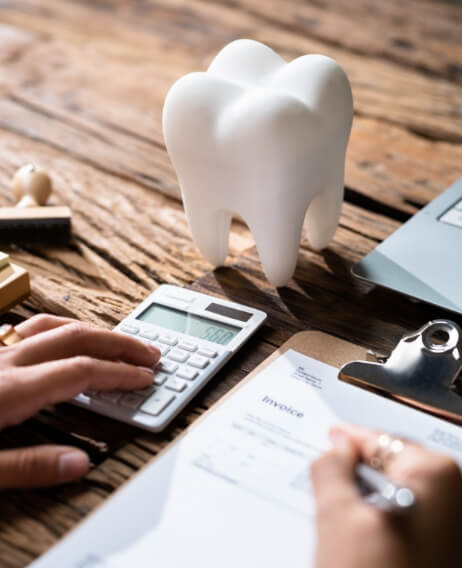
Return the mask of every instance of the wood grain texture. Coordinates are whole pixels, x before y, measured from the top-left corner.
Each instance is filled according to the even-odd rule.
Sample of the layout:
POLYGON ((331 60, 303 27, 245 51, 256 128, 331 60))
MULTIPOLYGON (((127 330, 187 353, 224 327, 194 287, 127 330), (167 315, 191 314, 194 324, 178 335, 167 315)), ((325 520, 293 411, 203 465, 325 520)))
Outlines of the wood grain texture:
MULTIPOLYGON (((289 59, 305 53, 321 52, 336 58, 345 68, 352 82, 358 128, 371 128, 370 138, 375 138, 377 120, 363 122, 362 118, 378 119, 382 130, 390 126, 373 148, 374 154, 367 153, 368 144, 360 144, 358 150, 364 183, 355 185, 355 189, 363 194, 384 193, 380 169, 389 161, 393 151, 387 153, 389 141, 401 139, 402 130, 416 132, 419 136, 406 138, 406 151, 411 153, 414 140, 423 141, 420 135, 445 142, 459 142, 462 130, 462 92, 458 85, 446 78, 424 73, 411 65, 396 64, 387 58, 357 54, 338 44, 324 43, 315 35, 278 25, 254 11, 236 9, 232 3, 189 1, 144 3, 142 9, 119 4, 105 10, 87 4, 43 1, 39 3, 23 4, 17 10, 0 10, 0 16, 16 30, 20 24, 30 36, 39 38, 46 33, 48 41, 32 40, 33 46, 26 44, 20 58, 7 65, 3 74, 5 97, 0 106, 0 119, 5 127, 28 135, 71 153, 83 161, 167 193, 177 193, 176 182, 163 146, 161 130, 161 105, 167 91, 174 80, 186 72, 204 69, 217 50, 228 41, 242 36, 267 42, 289 59)), ((425 176, 432 165, 427 164, 419 181, 426 180, 434 191, 441 191, 460 164, 460 147, 445 143, 437 154, 445 154, 445 163, 451 167, 440 187, 425 176)), ((413 185, 403 197, 402 187, 396 189, 387 183, 386 198, 409 213, 416 211, 406 201, 419 187, 413 185)), ((348 36, 357 36, 363 28, 362 19, 351 24, 348 36)), ((440 7, 453 29, 453 6, 440 7)), ((296 9, 304 11, 310 3, 299 2, 296 9)), ((276 3, 261 2, 263 12, 276 3)), ((349 150, 354 152, 356 141, 353 137, 349 150)), ((428 194, 428 189, 423 187, 421 202, 428 194)), ((326 12, 326 22, 331 22, 330 12, 326 12)), ((285 8, 279 18, 287 17, 285 8)), ((434 145, 427 144, 429 154, 434 145)), ((423 39, 418 45, 424 50, 423 39)))
POLYGON ((301 329, 318 329, 383 352, 389 349, 402 333, 444 313, 383 291, 372 290, 351 278, 350 265, 365 255, 409 217, 462 175, 462 53, 460 42, 462 8, 458 2, 379 0, 172 0, 125 2, 118 0, 25 0, 0 2, 0 205, 13 205, 9 184, 14 171, 26 162, 36 162, 50 171, 55 187, 54 203, 72 207, 74 240, 68 247, 11 247, 6 251, 32 274, 33 296, 6 317, 10 321, 42 311, 75 317, 111 328, 157 285, 167 281, 254 305, 270 313, 269 321, 162 435, 152 435, 66 404, 46 409, 24 424, 0 432, 0 448, 52 442, 78 445, 90 454, 94 467, 81 483, 38 491, 0 494, 0 567, 15 568, 25 565, 57 541, 87 515, 292 334, 301 329), (204 69, 222 45, 242 36, 266 42, 288 59, 307 53, 323 53, 337 59, 351 79, 355 103, 355 118, 346 160, 345 197, 339 228, 329 249, 316 254, 303 240, 297 270, 289 286, 276 291, 263 277, 251 234, 241 222, 234 221, 227 266, 214 272, 192 244, 179 198, 178 184, 163 143, 161 125, 162 102, 169 87, 181 74, 204 69))

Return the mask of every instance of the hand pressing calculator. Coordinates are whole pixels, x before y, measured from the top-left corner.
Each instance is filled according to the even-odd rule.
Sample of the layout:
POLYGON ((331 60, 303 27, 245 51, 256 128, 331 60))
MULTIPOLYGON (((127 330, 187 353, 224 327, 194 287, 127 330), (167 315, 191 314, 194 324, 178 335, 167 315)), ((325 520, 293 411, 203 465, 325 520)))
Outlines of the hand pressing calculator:
POLYGON ((169 423, 263 323, 267 315, 262 311, 171 285, 161 285, 126 318, 116 327, 115 331, 133 336, 158 347, 161 353, 161 358, 157 366, 153 384, 141 390, 130 391, 88 392, 79 395, 72 401, 77 405, 154 432, 162 431, 169 423))

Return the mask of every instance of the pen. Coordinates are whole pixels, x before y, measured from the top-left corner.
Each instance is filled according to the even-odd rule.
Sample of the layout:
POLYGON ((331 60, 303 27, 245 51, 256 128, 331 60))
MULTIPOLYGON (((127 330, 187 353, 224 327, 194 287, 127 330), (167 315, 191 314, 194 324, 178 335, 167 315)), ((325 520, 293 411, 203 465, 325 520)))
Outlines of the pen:
POLYGON ((415 497, 414 492, 410 489, 395 483, 390 480, 380 471, 364 463, 359 463, 356 468, 356 473, 358 478, 360 489, 366 501, 386 512, 399 513, 404 513, 410 510, 415 504, 415 497))

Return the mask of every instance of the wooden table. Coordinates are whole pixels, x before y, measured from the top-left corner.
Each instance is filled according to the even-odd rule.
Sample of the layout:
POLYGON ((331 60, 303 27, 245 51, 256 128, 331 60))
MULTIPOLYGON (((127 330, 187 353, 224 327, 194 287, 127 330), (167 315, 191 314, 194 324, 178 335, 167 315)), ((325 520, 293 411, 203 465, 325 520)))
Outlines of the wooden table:
POLYGON ((175 0, 126 2, 114 0, 77 1, 27 0, 0 3, 0 205, 12 204, 8 184, 16 168, 32 160, 51 170, 56 189, 55 201, 67 204, 73 209, 74 241, 64 249, 34 246, 6 250, 32 273, 33 295, 9 316, 11 320, 45 310, 111 327, 162 281, 204 289, 269 310, 272 315, 264 328, 163 435, 151 435, 68 405, 47 409, 23 425, 0 433, 1 448, 51 441, 76 444, 89 452, 95 466, 80 484, 37 491, 6 493, 0 496, 0 566, 21 567, 49 548, 285 339, 299 329, 316 328, 379 350, 388 350, 402 333, 443 312, 411 303, 395 294, 370 290, 351 279, 348 268, 462 174, 462 7, 455 2, 412 0, 312 0, 175 0), (298 269, 290 286, 275 291, 263 278, 250 234, 242 224, 234 222, 229 266, 211 274, 210 267, 198 254, 190 238, 181 204, 169 195, 177 194, 177 182, 162 141, 161 108, 166 92, 174 80, 186 72, 203 69, 225 43, 242 36, 266 42, 289 59, 308 52, 321 52, 337 59, 351 78, 355 103, 355 119, 347 156, 345 201, 338 231, 331 246, 319 255, 303 242, 298 269))

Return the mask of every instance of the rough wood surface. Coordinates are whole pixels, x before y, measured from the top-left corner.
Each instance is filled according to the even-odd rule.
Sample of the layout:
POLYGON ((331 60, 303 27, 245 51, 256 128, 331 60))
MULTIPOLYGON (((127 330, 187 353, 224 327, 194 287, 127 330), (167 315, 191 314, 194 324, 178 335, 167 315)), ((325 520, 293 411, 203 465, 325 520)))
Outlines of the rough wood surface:
POLYGON ((6 318, 12 321, 42 310, 73 317, 112 327, 161 282, 190 286, 261 307, 272 314, 266 325, 162 435, 151 435, 68 405, 46 409, 23 425, 0 432, 0 448, 51 441, 76 444, 88 451, 95 466, 82 483, 46 490, 0 494, 0 567, 22 567, 53 544, 222 395, 295 331, 313 327, 382 351, 389 349, 404 330, 412 329, 442 311, 412 303, 391 293, 372 291, 350 278, 349 267, 396 229, 400 224, 462 175, 462 50, 460 44, 462 8, 459 2, 420 0, 315 0, 175 0, 127 2, 120 0, 77 1, 65 0, 0 1, 0 206, 13 204, 8 185, 15 170, 28 161, 38 162, 51 172, 56 189, 55 201, 72 207, 74 239, 68 247, 10 247, 7 252, 32 273, 33 295, 6 318), (160 107, 172 81, 186 72, 203 69, 222 45, 241 36, 266 42, 288 59, 315 51, 338 59, 351 79, 355 102, 355 119, 347 156, 345 202, 338 231, 331 246, 319 255, 303 242, 297 271, 289 287, 275 291, 263 278, 251 235, 243 224, 234 222, 228 266, 212 273, 191 242, 178 194, 177 182, 162 141, 160 107))

